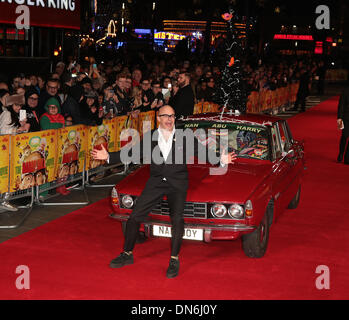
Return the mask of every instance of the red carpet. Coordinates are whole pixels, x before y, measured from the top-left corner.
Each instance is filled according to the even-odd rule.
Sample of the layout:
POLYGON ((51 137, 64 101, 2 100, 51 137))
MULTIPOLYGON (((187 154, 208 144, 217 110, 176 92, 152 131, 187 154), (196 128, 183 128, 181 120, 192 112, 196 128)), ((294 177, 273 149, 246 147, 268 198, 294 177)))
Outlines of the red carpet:
POLYGON ((288 121, 296 139, 305 139, 308 169, 302 187, 301 203, 296 210, 287 210, 272 227, 267 255, 261 259, 248 259, 242 251, 240 241, 230 242, 215 242, 208 244, 184 241, 181 257, 181 269, 179 278, 170 280, 165 277, 169 256, 169 239, 153 239, 135 248, 135 264, 118 270, 109 268, 109 261, 121 252, 123 241, 120 225, 107 216, 111 210, 107 199, 77 211, 15 238, 0 244, 0 299, 193 299, 349 299, 349 212, 347 204, 348 196, 349 167, 335 162, 340 133, 336 130, 336 111, 338 98, 333 98, 288 121), (18 290, 14 284, 18 275, 14 272, 19 264, 30 267, 30 290, 18 290), (330 273, 330 289, 317 290, 315 283, 318 276, 316 269, 319 265, 328 265, 330 273))

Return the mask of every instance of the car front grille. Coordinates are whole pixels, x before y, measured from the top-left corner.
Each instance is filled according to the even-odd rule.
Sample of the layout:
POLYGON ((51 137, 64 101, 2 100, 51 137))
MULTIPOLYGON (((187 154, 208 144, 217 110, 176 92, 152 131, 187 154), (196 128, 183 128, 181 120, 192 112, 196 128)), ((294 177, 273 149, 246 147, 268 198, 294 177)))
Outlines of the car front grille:
MULTIPOLYGON (((207 204, 205 203, 191 202, 185 202, 184 213, 184 217, 197 218, 206 218, 207 216, 207 204)), ((156 214, 160 215, 167 216, 171 213, 170 212, 169 206, 167 200, 163 200, 152 210, 152 214, 156 214)))
MULTIPOLYGON (((185 202, 184 213, 184 217, 195 218, 200 218, 204 219, 207 218, 207 203, 193 202, 185 202)), ((153 214, 165 216, 169 216, 170 209, 169 208, 168 201, 166 200, 161 200, 155 207, 151 212, 153 214)), ((122 203, 121 200, 124 195, 125 194, 120 194, 120 198, 119 199, 121 208, 125 208, 122 203)), ((135 196, 131 195, 131 196, 136 204, 137 201, 137 196, 135 196)))

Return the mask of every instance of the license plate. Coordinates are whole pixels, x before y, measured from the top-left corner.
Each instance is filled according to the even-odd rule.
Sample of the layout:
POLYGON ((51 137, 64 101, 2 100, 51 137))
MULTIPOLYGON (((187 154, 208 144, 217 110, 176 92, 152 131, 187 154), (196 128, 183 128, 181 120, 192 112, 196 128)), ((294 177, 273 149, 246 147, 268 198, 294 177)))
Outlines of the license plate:
MULTIPOLYGON (((183 239, 202 241, 203 241, 203 230, 201 229, 185 228, 184 231, 183 239)), ((153 234, 154 236, 165 237, 171 237, 171 227, 167 226, 165 226, 153 225, 153 234)))

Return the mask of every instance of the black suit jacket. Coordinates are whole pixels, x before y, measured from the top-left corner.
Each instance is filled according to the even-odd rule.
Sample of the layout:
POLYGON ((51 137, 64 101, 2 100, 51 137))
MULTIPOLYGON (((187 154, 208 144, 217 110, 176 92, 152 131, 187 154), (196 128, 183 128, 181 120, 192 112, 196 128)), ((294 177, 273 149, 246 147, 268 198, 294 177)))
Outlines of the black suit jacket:
POLYGON ((171 102, 174 105, 170 105, 174 108, 176 115, 177 118, 184 116, 192 115, 194 110, 194 106, 195 100, 193 91, 190 85, 188 85, 184 87, 179 89, 175 97, 171 102))
MULTIPOLYGON (((193 157, 197 157, 201 163, 204 162, 209 162, 213 164, 219 164, 219 158, 214 150, 210 150, 196 140, 191 130, 187 131, 187 133, 192 135, 184 135, 176 129, 173 139, 171 150, 165 162, 158 144, 158 131, 156 129, 146 133, 141 141, 132 148, 126 146, 123 153, 130 155, 130 151, 135 155, 138 149, 141 153, 140 157, 135 156, 136 161, 131 162, 137 162, 137 159, 142 159, 143 164, 150 164, 150 178, 153 183, 161 182, 165 178, 174 188, 183 190, 184 192, 188 187, 188 176, 187 163, 193 163, 193 157)), ((122 162, 122 151, 109 153, 109 162, 110 164, 122 162)))

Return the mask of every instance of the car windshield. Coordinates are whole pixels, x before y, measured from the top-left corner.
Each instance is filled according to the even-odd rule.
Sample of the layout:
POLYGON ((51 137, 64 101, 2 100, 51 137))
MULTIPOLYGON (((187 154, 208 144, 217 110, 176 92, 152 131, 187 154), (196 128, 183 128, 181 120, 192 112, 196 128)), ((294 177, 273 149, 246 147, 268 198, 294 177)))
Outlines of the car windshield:
POLYGON ((184 123, 180 126, 184 129, 192 129, 196 138, 201 143, 208 146, 209 149, 214 149, 216 152, 220 152, 221 146, 228 146, 228 152, 234 151, 239 158, 249 158, 265 160, 269 160, 269 148, 267 128, 262 126, 238 123, 216 122, 189 121, 184 123))

